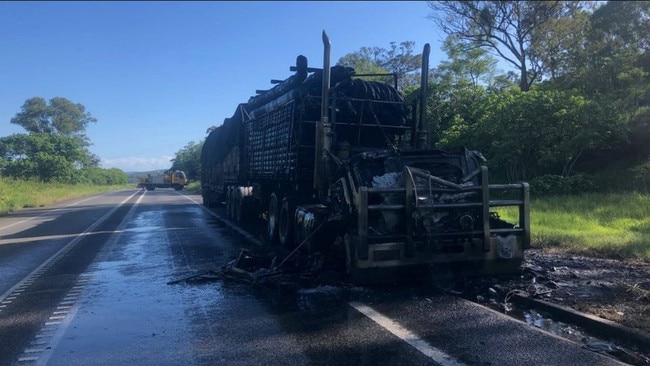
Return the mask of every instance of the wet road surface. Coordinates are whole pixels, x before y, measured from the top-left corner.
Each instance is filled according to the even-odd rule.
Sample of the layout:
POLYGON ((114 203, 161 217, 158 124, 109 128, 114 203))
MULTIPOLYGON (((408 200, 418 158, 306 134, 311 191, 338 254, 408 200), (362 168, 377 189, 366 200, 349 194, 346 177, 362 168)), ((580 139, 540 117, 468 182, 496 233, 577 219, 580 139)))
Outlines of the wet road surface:
POLYGON ((0 293, 4 293, 0 310, 0 365, 305 365, 581 365, 615 365, 617 361, 585 350, 578 345, 532 328, 495 312, 459 299, 436 294, 425 288, 371 288, 321 286, 296 290, 253 286, 241 282, 218 280, 168 282, 221 267, 236 257, 242 247, 249 245, 240 235, 199 204, 202 199, 169 190, 117 192, 57 211, 31 210, 30 219, 12 216, 0 220, 0 293), (55 260, 39 269, 38 264, 54 255, 55 260), (74 240, 78 241, 67 252, 56 255, 74 240))

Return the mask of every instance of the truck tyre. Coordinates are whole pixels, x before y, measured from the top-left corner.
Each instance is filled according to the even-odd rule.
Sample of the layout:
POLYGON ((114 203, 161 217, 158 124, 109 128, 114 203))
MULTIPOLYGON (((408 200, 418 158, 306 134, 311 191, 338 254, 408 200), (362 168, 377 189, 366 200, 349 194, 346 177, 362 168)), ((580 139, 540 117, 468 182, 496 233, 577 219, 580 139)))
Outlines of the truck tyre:
POLYGON ((204 206, 209 208, 212 207, 212 203, 210 199, 210 195, 204 191, 202 191, 202 201, 204 206))
POLYGON ((241 206, 242 202, 242 198, 241 187, 237 187, 233 189, 231 205, 232 209, 232 218, 238 222, 241 222, 242 208, 241 206))
POLYGON ((269 238, 273 243, 277 243, 279 239, 278 236, 278 227, 279 207, 280 203, 277 195, 274 191, 270 197, 267 218, 267 233, 269 238))
POLYGON ((230 209, 229 210, 228 214, 230 219, 236 220, 237 216, 237 210, 238 200, 237 202, 238 191, 237 187, 231 187, 230 193, 229 204, 230 209))
POLYGON ((236 211, 237 212, 236 219, 238 222, 242 223, 253 217, 251 199, 252 187, 239 187, 238 192, 237 208, 236 211))
POLYGON ((291 248, 294 246, 293 240, 294 217, 295 215, 295 207, 291 198, 286 195, 282 200, 282 202, 279 210, 278 221, 278 235, 280 243, 286 247, 291 248))

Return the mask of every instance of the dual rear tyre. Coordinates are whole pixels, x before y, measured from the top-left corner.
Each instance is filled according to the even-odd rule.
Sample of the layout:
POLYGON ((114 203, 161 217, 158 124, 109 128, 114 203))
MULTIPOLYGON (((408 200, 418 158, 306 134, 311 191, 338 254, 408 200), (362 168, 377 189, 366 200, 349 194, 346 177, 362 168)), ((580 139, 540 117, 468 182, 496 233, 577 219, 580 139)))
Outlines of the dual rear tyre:
POLYGON ((293 233, 295 209, 295 205, 292 198, 287 195, 282 195, 277 192, 275 192, 270 195, 267 219, 267 233, 269 238, 272 243, 279 243, 288 248, 291 248, 294 244, 293 237, 293 233))
POLYGON ((243 222, 252 217, 252 203, 251 205, 252 195, 251 197, 252 187, 229 187, 226 193, 226 216, 239 222, 243 222))

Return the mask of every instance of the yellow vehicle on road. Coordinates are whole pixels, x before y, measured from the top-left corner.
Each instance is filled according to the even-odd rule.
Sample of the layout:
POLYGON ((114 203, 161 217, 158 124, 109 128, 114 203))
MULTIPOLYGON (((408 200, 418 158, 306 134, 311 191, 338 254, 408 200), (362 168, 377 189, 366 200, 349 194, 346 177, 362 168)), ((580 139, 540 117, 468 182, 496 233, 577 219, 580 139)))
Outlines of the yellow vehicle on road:
POLYGON ((156 188, 172 188, 176 190, 182 190, 189 182, 184 172, 180 170, 169 170, 160 175, 155 175, 149 174, 145 177, 140 178, 140 181, 137 188, 144 188, 149 191, 153 191, 156 188))

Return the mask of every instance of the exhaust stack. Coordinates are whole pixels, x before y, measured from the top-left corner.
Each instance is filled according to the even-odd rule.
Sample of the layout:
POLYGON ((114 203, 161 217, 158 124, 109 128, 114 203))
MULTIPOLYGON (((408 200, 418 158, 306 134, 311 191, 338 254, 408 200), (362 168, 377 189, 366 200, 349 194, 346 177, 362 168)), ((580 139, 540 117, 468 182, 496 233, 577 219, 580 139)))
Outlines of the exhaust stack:
POLYGON ((426 106, 428 94, 428 82, 429 60, 430 46, 427 42, 424 47, 422 55, 421 77, 419 117, 416 140, 416 149, 423 149, 426 147, 428 134, 425 128, 426 110, 426 106))
POLYGON ((323 29, 322 36, 324 51, 323 58, 321 102, 321 118, 316 128, 315 151, 314 180, 314 189, 321 198, 324 195, 326 187, 325 176, 325 162, 327 157, 327 153, 331 147, 331 127, 328 116, 329 106, 329 99, 330 77, 331 72, 330 67, 330 62, 331 42, 327 34, 323 29))

